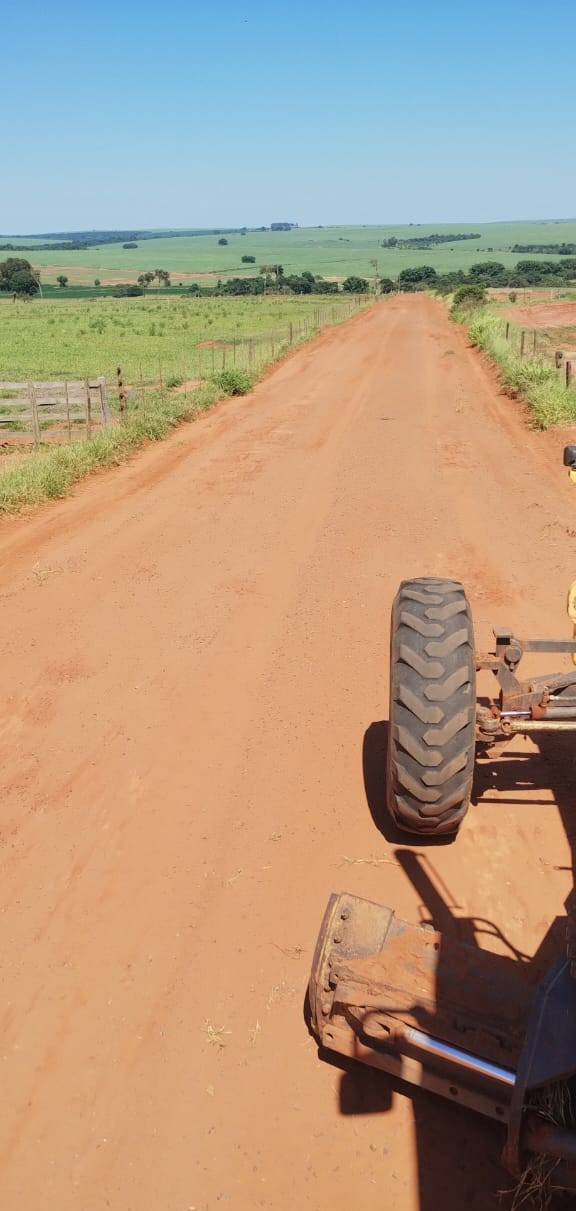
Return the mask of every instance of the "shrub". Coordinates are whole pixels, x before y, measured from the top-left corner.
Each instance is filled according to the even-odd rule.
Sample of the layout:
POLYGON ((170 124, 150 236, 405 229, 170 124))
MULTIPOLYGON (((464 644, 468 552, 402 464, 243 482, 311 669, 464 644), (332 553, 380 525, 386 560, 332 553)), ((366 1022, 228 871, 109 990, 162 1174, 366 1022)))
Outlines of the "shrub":
POLYGON ((117 298, 126 297, 138 297, 144 295, 144 290, 141 286, 133 284, 128 284, 126 285, 120 285, 113 291, 113 297, 117 298))
POLYGON ((234 369, 223 370, 215 376, 213 380, 218 387, 226 394, 231 396, 236 395, 243 395, 247 393, 251 390, 253 383, 252 377, 247 371, 234 369))
POLYGON ((515 291, 511 291, 508 296, 511 303, 515 303, 517 300, 517 292, 515 291))
POLYGON ((257 257, 249 255, 245 255, 241 257, 241 259, 242 263, 251 264, 255 263, 257 257))
POLYGON ((166 384, 168 389, 180 387, 184 381, 183 377, 179 375, 172 375, 167 379, 166 384))
POLYGON ((223 246, 224 246, 228 245, 228 241, 227 239, 223 237, 218 240, 218 245, 223 246))
POLYGON ((95 287, 99 287, 101 284, 101 280, 99 279, 95 279, 94 281, 94 285, 95 287))
POLYGON ((368 280, 357 276, 353 275, 347 278, 343 283, 343 290, 352 293, 367 293, 369 288, 368 280))
POLYGON ((451 311, 452 318, 457 318, 460 311, 467 311, 484 305, 487 297, 485 288, 480 285, 470 284, 466 284, 459 287, 454 295, 451 311))

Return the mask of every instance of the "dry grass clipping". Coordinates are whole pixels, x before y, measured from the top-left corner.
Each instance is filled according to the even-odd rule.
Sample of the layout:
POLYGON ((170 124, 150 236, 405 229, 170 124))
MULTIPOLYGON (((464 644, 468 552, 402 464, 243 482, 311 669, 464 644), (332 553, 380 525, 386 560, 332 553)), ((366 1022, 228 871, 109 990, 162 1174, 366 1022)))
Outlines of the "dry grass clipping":
MULTIPOLYGON (((560 1162, 557 1158, 532 1153, 513 1191, 511 1211, 517 1211, 526 1204, 540 1211, 549 1211, 554 1195, 563 1189, 554 1183, 554 1174, 560 1162)), ((571 1128, 575 1126, 573 1101, 571 1090, 565 1082, 556 1082, 550 1085, 535 1091, 525 1109, 535 1113, 545 1121, 560 1127, 571 1128)))

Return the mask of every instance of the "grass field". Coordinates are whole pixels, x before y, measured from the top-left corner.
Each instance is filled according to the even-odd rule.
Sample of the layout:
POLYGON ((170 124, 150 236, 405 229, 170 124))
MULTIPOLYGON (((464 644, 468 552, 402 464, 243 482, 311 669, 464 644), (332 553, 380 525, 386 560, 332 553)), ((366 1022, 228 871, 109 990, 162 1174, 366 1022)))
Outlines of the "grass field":
POLYGON ((293 296, 278 298, 200 299, 173 296, 116 300, 0 302, 0 380, 68 378, 103 375, 113 380, 118 364, 123 367, 127 383, 180 377, 185 380, 205 376, 222 367, 221 341, 231 341, 228 364, 255 368, 274 357, 292 327, 293 342, 310 334, 319 323, 334 322, 348 317, 357 304, 347 297, 293 296), (251 358, 249 337, 255 340, 251 358), (263 338, 270 333, 269 343, 263 338))
MULTIPOLYGON (((174 283, 196 280, 210 282, 233 275, 253 274, 260 264, 282 263, 287 274, 309 270, 327 277, 342 279, 352 273, 371 278, 377 272, 371 261, 378 260, 378 274, 395 278, 402 269, 425 263, 433 266, 439 272, 467 268, 479 260, 494 259, 512 267, 520 257, 510 251, 514 244, 576 242, 576 219, 563 221, 516 222, 487 224, 443 224, 395 226, 299 228, 288 232, 252 232, 227 235, 228 244, 220 248, 217 235, 161 238, 141 242, 136 249, 126 250, 116 243, 74 252, 42 251, 22 254, 42 269, 42 281, 54 284, 59 273, 67 274, 71 283, 92 285, 96 277, 103 282, 133 282, 141 272, 162 267, 170 272, 174 283), (402 240, 434 233, 479 232, 480 239, 447 244, 428 250, 384 249, 380 243, 393 235, 402 240), (242 265, 242 255, 256 256, 255 266, 242 265)), ((0 253, 0 260, 16 253, 0 253)), ((534 254, 534 259, 546 259, 544 254, 534 254)))

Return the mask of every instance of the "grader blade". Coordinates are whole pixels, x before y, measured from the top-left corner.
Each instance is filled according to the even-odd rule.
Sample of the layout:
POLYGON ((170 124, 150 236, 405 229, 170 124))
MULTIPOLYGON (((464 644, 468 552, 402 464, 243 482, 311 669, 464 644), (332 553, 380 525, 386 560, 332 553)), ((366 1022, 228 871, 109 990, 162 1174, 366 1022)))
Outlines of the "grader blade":
POLYGON ((521 964, 440 934, 427 927, 411 925, 396 918, 393 910, 344 893, 331 896, 315 950, 309 993, 313 1029, 322 1047, 375 1067, 501 1121, 506 1121, 534 991, 521 964))

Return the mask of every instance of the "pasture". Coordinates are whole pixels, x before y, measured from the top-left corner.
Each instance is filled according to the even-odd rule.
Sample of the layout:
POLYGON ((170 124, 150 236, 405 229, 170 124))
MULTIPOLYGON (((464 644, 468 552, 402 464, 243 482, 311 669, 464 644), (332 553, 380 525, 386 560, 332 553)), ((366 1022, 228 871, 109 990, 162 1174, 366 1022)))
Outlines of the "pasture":
POLYGON ((127 383, 200 378, 222 368, 222 342, 228 342, 228 364, 257 371, 264 362, 272 360, 282 348, 312 334, 317 325, 347 318, 358 304, 348 296, 301 296, 197 299, 180 297, 164 290, 161 295, 134 299, 67 301, 0 302, 0 379, 56 379, 104 376, 111 381, 119 364, 123 367, 127 383))
MULTIPOLYGON (((576 219, 526 222, 370 226, 297 228, 287 232, 251 231, 226 235, 227 245, 219 246, 217 235, 165 237, 141 241, 135 249, 124 249, 121 244, 111 244, 75 251, 36 251, 23 254, 42 270, 42 282, 55 284, 58 274, 68 275, 71 284, 92 285, 96 277, 103 283, 134 282, 140 273, 160 267, 170 271, 174 285, 190 284, 194 279, 211 285, 220 277, 255 274, 261 264, 283 264, 286 275, 306 270, 333 279, 342 279, 351 274, 372 278, 377 271, 380 276, 396 277, 401 270, 425 263, 431 265, 440 273, 458 269, 468 270, 474 262, 491 259, 512 267, 522 255, 510 252, 514 244, 576 242, 576 219), (395 235, 400 240, 418 238, 434 233, 457 233, 478 232, 479 239, 442 244, 428 250, 382 247, 382 242, 395 235), (247 255, 256 257, 254 265, 243 264, 241 257, 247 255)), ((533 259, 546 259, 546 254, 533 254, 533 259)), ((17 254, 5 252, 0 258, 17 254)), ((0 243, 11 238, 3 235, 0 243)))

